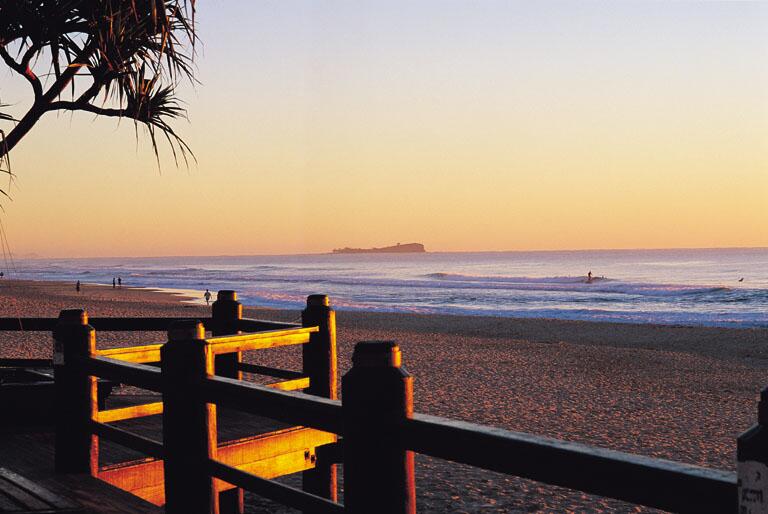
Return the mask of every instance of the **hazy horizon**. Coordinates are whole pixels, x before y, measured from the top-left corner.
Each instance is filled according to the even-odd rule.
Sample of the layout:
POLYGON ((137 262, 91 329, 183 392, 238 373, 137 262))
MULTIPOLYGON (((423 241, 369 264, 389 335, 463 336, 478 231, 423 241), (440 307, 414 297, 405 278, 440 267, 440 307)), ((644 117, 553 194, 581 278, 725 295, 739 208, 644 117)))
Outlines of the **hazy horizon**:
MULTIPOLYGON (((524 253, 565 253, 630 252, 673 252, 696 251, 713 251, 768 250, 768 246, 741 247, 688 247, 666 248, 592 248, 570 249, 540 249, 480 250, 432 250, 427 247, 425 253, 436 254, 465 254, 524 253)), ((67 255, 44 255, 33 253, 11 255, 16 260, 40 260, 115 259, 132 259, 215 258, 271 257, 287 257, 325 255, 332 255, 332 248, 326 251, 314 252, 280 253, 221 254, 151 255, 81 255, 77 256, 67 255)), ((399 255, 383 253, 378 255, 399 255)), ((404 255, 415 255, 408 253, 404 255)))
MULTIPOLYGON (((46 115, 10 155, 17 178, 1 219, 12 252, 50 256, 265 255, 321 253, 343 246, 369 247, 414 240, 440 251, 515 251, 535 249, 768 247, 768 2, 559 2, 453 1, 330 3, 237 0, 225 4, 197 3, 201 44, 196 60, 201 85, 180 90, 191 120, 174 126, 196 152, 199 164, 176 170, 167 148, 161 147, 163 169, 158 173, 151 147, 141 134, 136 148, 132 124, 88 115, 46 115)), ((9 73, 0 75, 0 99, 18 115, 32 99, 26 81, 9 73)))

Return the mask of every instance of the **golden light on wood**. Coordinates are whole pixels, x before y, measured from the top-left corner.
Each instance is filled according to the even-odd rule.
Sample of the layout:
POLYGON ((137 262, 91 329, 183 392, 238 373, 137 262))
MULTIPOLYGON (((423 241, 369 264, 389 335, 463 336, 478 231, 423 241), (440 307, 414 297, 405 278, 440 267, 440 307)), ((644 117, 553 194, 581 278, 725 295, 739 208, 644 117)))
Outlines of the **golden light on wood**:
MULTIPOLYGON (((315 447, 335 442, 336 435, 305 427, 294 427, 235 441, 222 443, 217 450, 218 455, 217 460, 264 478, 273 478, 314 468, 315 464, 315 447)), ((163 461, 158 459, 146 459, 102 468, 98 474, 98 478, 144 499, 156 505, 164 505, 163 475, 163 461)), ((229 484, 217 479, 216 484, 217 490, 222 491, 234 488, 229 484)))

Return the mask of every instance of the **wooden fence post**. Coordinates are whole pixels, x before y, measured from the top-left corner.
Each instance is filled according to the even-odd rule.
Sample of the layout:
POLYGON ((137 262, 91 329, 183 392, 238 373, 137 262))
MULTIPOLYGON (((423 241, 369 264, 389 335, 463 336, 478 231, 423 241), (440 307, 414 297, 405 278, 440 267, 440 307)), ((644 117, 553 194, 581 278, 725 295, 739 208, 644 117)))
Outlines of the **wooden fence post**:
MULTIPOLYGON (((302 312, 302 327, 319 326, 319 331, 310 335, 310 341, 302 347, 303 374, 310 378, 310 385, 305 393, 337 400, 337 365, 335 312, 330 305, 329 296, 321 294, 308 295, 306 307, 302 312)), ((318 456, 314 469, 308 470, 302 473, 304 491, 335 501, 337 501, 337 473, 335 464, 318 456)))
POLYGON ((204 339, 204 326, 198 321, 186 320, 173 323, 168 332, 168 341, 161 349, 162 384, 164 409, 163 414, 163 438, 165 453, 164 463, 165 511, 169 514, 219 514, 219 507, 214 480, 207 471, 207 460, 216 458, 217 442, 216 417, 216 406, 205 402, 202 397, 201 382, 209 375, 213 374, 213 357, 204 339))
MULTIPOLYGON (((238 323, 242 316, 242 305, 237 299, 237 293, 232 290, 220 290, 217 294, 217 298, 212 305, 212 317, 213 321, 212 334, 216 336, 235 334, 239 333, 239 328, 238 323)), ((241 351, 229 354, 217 355, 215 359, 215 371, 217 375, 232 378, 241 379, 242 374, 239 367, 242 357, 241 351)))
MULTIPOLYGON (((237 299, 237 291, 229 290, 220 290, 217 294, 217 298, 212 305, 212 316, 213 324, 211 331, 213 336, 218 336, 235 334, 240 333, 238 323, 242 316, 242 305, 237 299)), ((239 366, 242 360, 242 352, 215 355, 215 371, 217 375, 240 380, 242 376, 239 366)), ((219 493, 220 510, 221 514, 244 514, 244 492, 242 488, 235 488, 219 493)))
POLYGON ((56 400, 55 413, 55 471, 66 473, 89 473, 95 476, 98 472, 98 437, 92 434, 89 425, 97 411, 97 385, 96 378, 83 373, 76 362, 77 358, 90 357, 95 351, 95 330, 89 325, 87 312, 81 309, 61 310, 56 327, 53 329, 54 351, 54 375, 56 400))
POLYGON ((737 442, 738 507, 737 513, 756 514, 768 511, 768 387, 762 390, 758 407, 758 422, 738 437, 737 442))
POLYGON ((343 377, 342 386, 344 425, 344 467, 345 509, 352 514, 416 514, 413 452, 404 450, 399 437, 399 431, 403 421, 413 416, 413 379, 401 365, 401 353, 397 344, 391 341, 365 341, 357 344, 354 349, 352 369, 343 377))

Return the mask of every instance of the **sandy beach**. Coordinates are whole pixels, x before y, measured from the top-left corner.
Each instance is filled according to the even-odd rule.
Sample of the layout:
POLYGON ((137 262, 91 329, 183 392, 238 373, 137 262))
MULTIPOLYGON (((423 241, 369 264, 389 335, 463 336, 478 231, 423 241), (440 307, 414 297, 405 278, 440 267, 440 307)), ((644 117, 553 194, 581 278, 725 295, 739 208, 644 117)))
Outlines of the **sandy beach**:
MULTIPOLYGON (((755 421, 758 393, 768 382, 768 329, 727 329, 479 317, 412 315, 342 311, 338 313, 339 365, 342 374, 349 368, 352 349, 357 340, 395 339, 402 347, 404 364, 414 378, 416 411, 711 467, 735 469, 735 437, 755 421)), ((418 506, 420 512, 646 512, 650 510, 433 459, 417 455, 418 506)), ((85 285, 78 295, 73 284, 5 281, 0 284, 0 316, 56 316, 62 308, 85 307, 91 316, 205 316, 209 310, 205 306, 182 303, 177 295, 141 289, 85 285)), ((0 351, 2 357, 48 357, 52 353, 49 333, 2 333, 0 351)), ((293 349, 248 354, 247 360, 298 370, 301 355, 293 349)), ((162 340, 162 334, 97 334, 100 348, 162 340)), ((246 308, 246 317, 297 321, 299 312, 246 308)), ((272 508, 261 501, 251 512, 268 512, 272 508)))

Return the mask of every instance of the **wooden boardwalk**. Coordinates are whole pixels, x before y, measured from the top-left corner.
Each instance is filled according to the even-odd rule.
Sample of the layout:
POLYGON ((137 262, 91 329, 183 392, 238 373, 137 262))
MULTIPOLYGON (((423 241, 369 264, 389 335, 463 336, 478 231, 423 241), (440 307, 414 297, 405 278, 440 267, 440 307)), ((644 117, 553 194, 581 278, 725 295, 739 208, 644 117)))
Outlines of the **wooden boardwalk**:
MULTIPOLYGON (((55 436, 53 427, 40 427, 9 428, 0 430, 0 465, 27 478, 59 495, 73 500, 89 512, 109 514, 136 513, 155 513, 164 512, 162 508, 133 494, 107 483, 116 475, 111 469, 123 469, 127 466, 135 465, 143 475, 161 472, 156 484, 142 493, 150 498, 162 499, 162 461, 146 457, 141 453, 103 439, 99 443, 99 454, 101 471, 98 479, 87 474, 54 474, 54 458, 55 436)), ((277 440, 282 435, 294 435, 302 427, 294 427, 266 418, 221 407, 218 412, 219 429, 219 442, 222 448, 236 448, 244 442, 256 439, 260 436, 277 440)), ((114 426, 162 443, 162 415, 155 415, 116 422, 114 426)), ((132 395, 128 396, 114 395, 107 400, 107 407, 111 409, 148 403, 158 397, 132 395)), ((252 469, 263 476, 269 476, 269 459, 263 459, 261 469, 252 469)), ((297 472, 306 468, 302 460, 294 464, 297 472)), ((280 445, 270 445, 276 448, 280 445)))
MULTIPOLYGON (((101 349, 96 346, 96 332, 84 310, 64 310, 58 319, 34 318, 0 320, 0 330, 53 331, 53 359, 37 362, 0 359, 9 381, 0 381, 5 418, 0 420, 4 437, 0 444, 0 467, 6 466, 19 484, 6 483, 9 495, 25 496, 23 484, 42 487, 40 494, 46 495, 45 489, 79 502, 87 512, 159 512, 163 511, 196 512, 206 505, 192 501, 204 488, 217 512, 243 513, 243 488, 230 472, 239 473, 262 485, 279 476, 303 472, 303 488, 335 500, 335 473, 331 464, 319 466, 317 448, 336 444, 336 433, 301 425, 293 419, 278 421, 282 416, 263 417, 260 412, 210 401, 199 410, 197 379, 215 375, 241 383, 243 373, 267 376, 267 391, 303 391, 328 398, 336 398, 335 318, 326 296, 310 297, 300 325, 242 318, 242 307, 233 291, 220 291, 211 316, 200 321, 171 318, 96 318, 91 320, 101 331, 166 331, 169 341, 126 348, 101 349), (302 371, 290 371, 242 363, 242 351, 304 344, 302 371), (183 359, 164 359, 163 354, 178 352, 183 355, 200 348, 209 355, 204 368, 188 367, 183 359), (224 466, 221 476, 202 475, 205 484, 187 480, 188 470, 196 471, 199 464, 224 466), (41 381, 30 381, 28 367, 54 367, 41 381), (206 439, 206 452, 219 460, 209 463, 195 449, 198 434, 206 439), (190 423, 184 416, 189 407, 203 415, 203 424, 190 423), (105 399, 112 384, 122 384, 130 387, 105 399), (187 331, 193 327, 195 339, 186 340, 187 331), (14 369, 25 370, 15 377, 14 369)), ((43 502, 30 497, 30 505, 3 501, 0 495, 0 512, 59 512, 58 508, 40 511, 43 502)), ((336 506, 332 501, 310 495, 307 505, 336 506)), ((281 494, 302 495, 302 491, 275 485, 281 494)))
MULTIPOLYGON (((218 434, 219 444, 235 441, 240 441, 275 431, 289 428, 289 425, 266 418, 225 408, 218 408, 218 434)), ((110 425, 162 443, 163 439, 162 428, 162 414, 125 420, 115 422, 110 425)), ((146 455, 102 438, 99 443, 99 450, 100 462, 102 467, 133 460, 146 460, 146 455)), ((107 400, 107 408, 111 409, 143 404, 161 400, 160 396, 114 395, 107 400)))
POLYGON ((0 461, 4 467, 65 498, 72 500, 83 507, 86 512, 102 514, 159 514, 165 510, 85 473, 77 474, 58 474, 54 472, 54 443, 55 435, 52 428, 29 428, 22 430, 5 430, 0 433, 0 461))
MULTIPOLYGON (((300 325, 244 319, 234 291, 221 291, 209 318, 202 320, 150 319, 93 319, 95 326, 116 330, 157 330, 168 326, 167 343, 115 349, 99 349, 85 310, 64 310, 58 319, 24 319, 24 326, 53 331, 53 363, 56 398, 52 405, 55 428, 6 430, 0 434, 0 466, 77 503, 92 513, 242 514, 244 489, 304 512, 343 514, 416 514, 413 454, 418 453, 673 512, 696 514, 747 512, 768 498, 768 482, 759 482, 768 463, 768 389, 762 391, 757 423, 737 440, 739 474, 717 470, 421 414, 413 412, 413 379, 401 365, 401 351, 394 341, 364 341, 355 346, 352 369, 342 377, 343 403, 337 400, 335 315, 325 295, 310 295, 300 325), (302 344, 302 372, 277 369, 242 363, 242 352, 302 344), (112 395, 101 405, 97 378, 147 391, 140 395, 112 395), (344 464, 344 505, 337 501, 335 464, 344 464), (301 490, 270 479, 303 471, 301 490), (278 379, 262 386, 242 379, 243 374, 257 374, 278 379)), ((18 330, 19 320, 0 320, 0 330, 18 330)), ((11 421, 7 411, 0 427, 11 421)))

